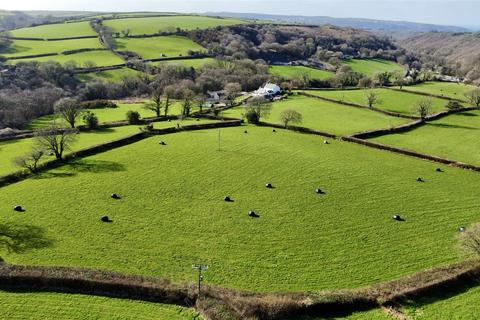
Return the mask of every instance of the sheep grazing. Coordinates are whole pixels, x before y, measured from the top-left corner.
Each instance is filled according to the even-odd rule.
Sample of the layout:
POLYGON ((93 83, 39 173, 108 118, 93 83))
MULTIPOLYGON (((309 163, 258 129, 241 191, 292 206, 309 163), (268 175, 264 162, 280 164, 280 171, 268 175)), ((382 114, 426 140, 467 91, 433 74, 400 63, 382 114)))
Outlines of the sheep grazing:
POLYGON ((315 192, 318 194, 324 194, 324 193, 321 189, 317 188, 316 190, 315 188, 315 192))
POLYGON ((416 181, 419 182, 424 182, 424 181, 421 177, 417 177, 416 181))
POLYGON ((232 202, 232 200, 230 196, 225 196, 224 199, 225 202, 232 202))
POLYGON ((268 183, 264 186, 269 189, 273 189, 273 185, 270 183, 268 183))
POLYGON ((275 133, 277 132, 274 128, 272 132, 275 133))
POLYGON ((459 228, 459 232, 464 232, 466 228, 462 226, 459 228))
POLYGON ((250 210, 248 214, 250 218, 251 217, 254 218, 259 218, 259 215, 257 213, 252 210, 250 210))
POLYGON ((101 221, 107 223, 112 222, 108 216, 102 216, 100 219, 101 221))
POLYGON ((163 141, 159 141, 159 145, 161 145, 165 146, 167 144, 163 141))
POLYGON ((394 215, 392 218, 397 221, 404 221, 401 217, 400 215, 394 215))
POLYGON ((330 143, 326 140, 325 139, 323 143, 327 145, 330 143))
POLYGON ((437 167, 436 172, 442 172, 444 171, 440 168, 438 168, 437 167))
POLYGON ((19 212, 23 212, 25 211, 22 206, 18 205, 14 206, 14 211, 19 212))
POLYGON ((114 193, 112 195, 111 193, 111 198, 114 199, 120 199, 120 196, 118 194, 114 193))
POLYGON ((244 133, 247 134, 248 132, 249 131, 245 130, 244 133))

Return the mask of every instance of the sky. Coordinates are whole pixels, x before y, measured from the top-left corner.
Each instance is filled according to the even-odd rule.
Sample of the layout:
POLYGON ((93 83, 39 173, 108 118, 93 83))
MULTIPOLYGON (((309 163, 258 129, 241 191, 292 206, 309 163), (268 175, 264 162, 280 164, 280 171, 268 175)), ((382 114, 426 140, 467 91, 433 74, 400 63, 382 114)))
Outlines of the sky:
POLYGON ((196 13, 211 12, 234 12, 263 13, 289 15, 298 15, 364 18, 387 20, 393 20, 476 27, 480 27, 480 21, 478 17, 480 10, 480 0, 461 0, 457 1, 451 0, 367 0, 125 0, 18 0, 12 1, 0 0, 0 8, 8 10, 57 10, 92 11, 162 11, 196 13))

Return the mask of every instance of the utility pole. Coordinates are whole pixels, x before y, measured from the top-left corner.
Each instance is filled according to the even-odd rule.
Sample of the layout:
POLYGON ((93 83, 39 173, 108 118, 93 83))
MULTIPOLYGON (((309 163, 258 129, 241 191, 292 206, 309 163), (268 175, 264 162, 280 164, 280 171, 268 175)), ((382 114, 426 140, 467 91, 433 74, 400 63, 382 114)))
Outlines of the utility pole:
POLYGON ((200 297, 201 291, 201 284, 203 280, 202 273, 203 270, 207 270, 208 268, 208 266, 207 265, 195 264, 196 265, 192 265, 192 269, 197 270, 198 270, 198 297, 200 297))

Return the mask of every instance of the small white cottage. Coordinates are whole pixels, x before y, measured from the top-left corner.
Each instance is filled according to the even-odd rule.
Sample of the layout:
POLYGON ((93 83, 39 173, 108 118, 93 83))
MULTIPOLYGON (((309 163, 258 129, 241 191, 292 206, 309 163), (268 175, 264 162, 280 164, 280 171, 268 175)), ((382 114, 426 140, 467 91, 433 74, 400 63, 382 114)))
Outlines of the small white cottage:
POLYGON ((254 92, 253 91, 253 96, 260 96, 266 98, 271 98, 281 93, 281 89, 278 85, 270 83, 268 83, 254 92))

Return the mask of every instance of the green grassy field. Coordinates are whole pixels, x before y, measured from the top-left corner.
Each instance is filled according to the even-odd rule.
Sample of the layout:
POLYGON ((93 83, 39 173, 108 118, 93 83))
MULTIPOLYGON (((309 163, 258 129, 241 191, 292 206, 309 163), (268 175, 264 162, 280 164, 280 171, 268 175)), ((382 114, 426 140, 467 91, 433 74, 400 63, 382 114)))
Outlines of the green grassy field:
MULTIPOLYGON (((276 123, 280 123, 280 115, 283 110, 288 109, 296 110, 302 114, 303 120, 300 126, 306 127, 339 135, 346 135, 362 131, 380 128, 386 128, 408 122, 408 119, 404 119, 388 116, 368 110, 345 106, 313 98, 301 96, 292 96, 285 100, 273 104, 271 114, 262 121, 276 123)), ((241 117, 243 113, 244 107, 238 107, 221 113, 225 116, 241 117)))
POLYGON ((131 30, 131 33, 136 35, 141 34, 154 34, 159 32, 170 31, 170 30, 175 31, 175 28, 179 28, 184 30, 203 29, 219 26, 227 26, 245 23, 243 21, 235 19, 223 19, 210 17, 196 16, 174 16, 172 17, 160 17, 138 18, 132 18, 109 20, 105 21, 103 24, 118 32, 119 32, 127 28, 131 30))
POLYGON ((77 320, 96 319, 117 319, 188 320, 201 320, 201 318, 195 311, 177 306, 122 299, 117 299, 94 296, 89 296, 74 294, 46 293, 30 293, 10 292, 0 291, 0 317, 3 319, 36 319, 40 320, 47 319, 73 319, 77 320))
POLYGON ((198 51, 204 51, 206 49, 187 38, 179 36, 161 36, 163 37, 141 38, 119 38, 115 40, 119 50, 128 51, 133 51, 145 59, 161 58, 161 54, 163 54, 167 57, 187 56, 189 50, 198 51))
POLYGON ((85 36, 95 36, 96 34, 94 30, 90 26, 88 21, 83 22, 67 23, 44 25, 33 27, 17 29, 10 32, 12 36, 16 37, 31 38, 63 38, 85 36))
MULTIPOLYGON (((126 113, 129 111, 136 111, 140 113, 141 118, 154 117, 156 116, 155 112, 145 109, 143 103, 127 103, 117 102, 118 108, 87 109, 83 111, 90 111, 96 114, 100 123, 120 121, 126 120, 126 113)), ((51 125, 54 120, 59 124, 63 126, 68 126, 63 119, 55 115, 47 115, 38 118, 31 122, 31 123, 28 127, 30 130, 42 128, 51 125)), ((169 109, 169 115, 179 115, 181 112, 181 102, 173 101, 169 109)), ((77 124, 83 124, 81 117, 77 124)), ((192 112, 197 110, 197 108, 193 108, 192 112)))
POLYGON ((379 59, 350 59, 352 60, 347 60, 343 62, 343 64, 351 67, 353 71, 362 73, 367 76, 372 76, 376 73, 389 71, 388 72, 403 70, 404 68, 400 65, 392 61, 385 60, 379 59))
POLYGON ((325 80, 331 78, 334 74, 328 71, 315 69, 307 67, 301 66, 271 66, 269 69, 270 74, 288 79, 293 79, 302 77, 303 74, 307 74, 311 79, 321 80, 325 80))
MULTIPOLYGON (((409 115, 415 115, 414 106, 420 100, 427 99, 431 99, 433 103, 430 113, 435 113, 446 109, 447 100, 426 97, 412 93, 402 92, 386 89, 373 89, 371 90, 377 94, 380 101, 375 104, 374 107, 393 112, 409 115)), ((367 90, 323 90, 313 91, 308 90, 307 93, 336 100, 348 102, 365 106, 369 106, 366 100, 367 90)))
POLYGON ((48 56, 48 57, 33 58, 14 60, 11 61, 16 64, 18 63, 32 61, 46 62, 47 61, 54 61, 63 64, 71 61, 76 63, 80 67, 84 67, 86 62, 93 62, 97 66, 107 66, 125 63, 122 59, 110 51, 106 50, 101 51, 97 51, 85 52, 67 55, 48 56))
POLYGON ((210 63, 212 63, 216 60, 213 58, 204 58, 200 59, 186 59, 170 61, 153 62, 149 64, 156 66, 161 65, 169 64, 172 65, 178 65, 186 67, 192 67, 196 69, 200 68, 204 65, 210 63))
POLYGON ((464 320, 477 319, 480 312, 480 305, 478 302, 480 298, 480 287, 474 287, 460 294, 437 301, 432 301, 428 299, 420 299, 419 301, 413 302, 402 310, 411 320, 426 320, 447 319, 464 320))
POLYGON ((478 151, 480 147, 480 111, 472 111, 459 114, 451 115, 445 118, 431 122, 423 126, 412 131, 398 134, 387 135, 372 139, 373 140, 381 143, 409 149, 454 160, 480 165, 480 154, 478 151))
MULTIPOLYGON (((23 139, 0 142, 0 175, 4 175, 18 170, 20 169, 13 164, 13 161, 16 157, 24 155, 30 151, 35 142, 33 138, 29 138, 27 139, 23 139)), ((139 132, 139 126, 126 126, 122 127, 99 130, 80 134, 78 141, 72 145, 72 150, 77 150, 97 144, 110 141, 139 132)), ((52 157, 47 157, 44 159, 49 159, 52 157)))
POLYGON ((99 79, 106 80, 113 82, 120 82, 124 76, 133 76, 141 74, 141 72, 125 67, 121 69, 104 71, 91 73, 79 74, 78 73, 77 78, 84 82, 91 81, 95 79, 99 79))
POLYGON ((355 312, 350 315, 343 317, 332 316, 320 317, 309 316, 301 317, 296 317, 283 320, 337 320, 335 319, 342 320, 395 320, 380 309, 373 309, 375 310, 360 312, 355 312))
POLYGON ((85 48, 102 48, 102 46, 99 41, 100 40, 96 39, 78 39, 74 40, 52 41, 40 41, 18 40, 14 40, 12 45, 8 53, 2 53, 2 55, 8 58, 13 57, 44 54, 51 53, 60 53, 69 50, 73 50, 85 48))
POLYGON ((466 101, 465 94, 466 93, 476 88, 475 86, 462 84, 443 82, 427 82, 411 86, 404 86, 403 89, 405 90, 424 93, 432 94, 452 98, 458 99, 466 101))
POLYGON ((22 226, 36 226, 45 232, 41 237, 51 240, 51 245, 22 253, 1 253, 8 263, 87 267, 164 277, 177 281, 195 281, 196 274, 191 269, 192 263, 203 263, 211 266, 204 276, 205 283, 262 291, 318 290, 362 286, 405 275, 430 267, 459 260, 455 237, 459 226, 477 221, 480 207, 477 200, 478 177, 470 172, 444 167, 445 173, 434 172, 439 165, 339 141, 324 146, 321 137, 251 126, 221 130, 221 151, 217 151, 219 130, 187 132, 146 139, 137 143, 83 159, 28 180, 4 187, 0 195, 0 212, 4 212, 3 223, 22 226), (106 214, 114 221, 110 224, 100 223, 99 217, 106 214), (255 209, 261 218, 251 220, 246 212, 255 209), (12 208, 17 203, 27 210, 23 213, 13 213, 12 208), (407 222, 394 222, 392 214, 401 214, 407 222), (112 191, 122 196, 120 202, 109 199, 112 191), (235 202, 227 203, 222 200, 228 194, 235 202), (325 191, 324 196, 313 192, 317 187, 325 191), (266 182, 274 183, 274 189, 265 189, 266 182), (422 176, 426 183, 415 182, 417 176, 422 176), (159 146, 158 140, 166 140, 167 146, 159 146))

